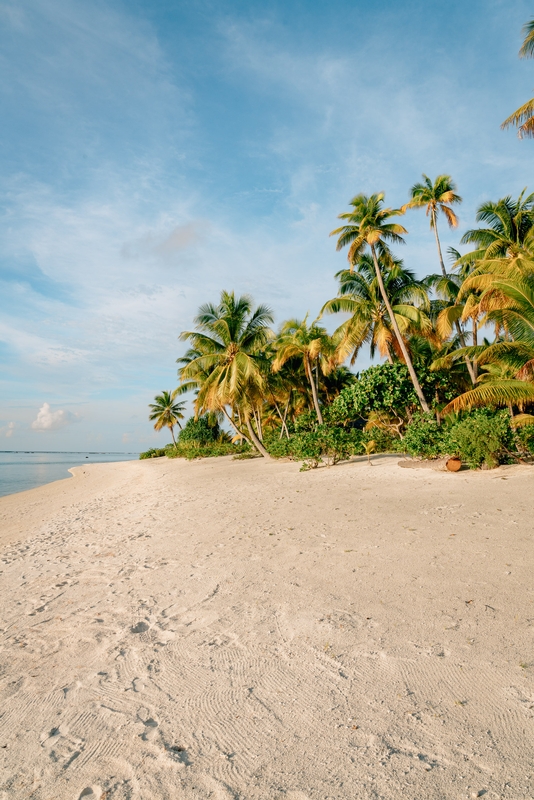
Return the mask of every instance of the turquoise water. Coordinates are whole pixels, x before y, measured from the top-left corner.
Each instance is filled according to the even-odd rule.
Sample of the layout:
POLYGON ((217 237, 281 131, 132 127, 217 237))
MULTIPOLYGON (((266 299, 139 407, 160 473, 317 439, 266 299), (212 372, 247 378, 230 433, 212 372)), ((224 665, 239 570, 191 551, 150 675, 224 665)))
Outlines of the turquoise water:
POLYGON ((71 477, 68 468, 84 464, 133 460, 139 458, 137 453, 76 452, 0 451, 0 496, 6 495, 34 488, 50 482, 71 477))

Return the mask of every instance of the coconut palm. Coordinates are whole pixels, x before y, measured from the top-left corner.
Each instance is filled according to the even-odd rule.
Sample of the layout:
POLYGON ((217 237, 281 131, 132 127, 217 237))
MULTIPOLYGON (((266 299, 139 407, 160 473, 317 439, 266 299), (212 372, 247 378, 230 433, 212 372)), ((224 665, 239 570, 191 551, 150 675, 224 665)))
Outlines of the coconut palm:
POLYGON ((383 207, 384 193, 369 195, 360 194, 354 197, 350 203, 354 210, 338 215, 346 223, 330 233, 338 236, 337 251, 349 244, 348 259, 352 269, 366 249, 370 249, 377 280, 401 354, 406 365, 423 411, 429 413, 430 409, 422 390, 413 366, 408 349, 402 335, 385 287, 379 260, 388 263, 391 259, 389 243, 405 243, 401 235, 407 233, 406 228, 390 220, 399 215, 402 211, 383 207))
MULTIPOLYGON (((462 244, 475 244, 475 250, 463 256, 458 260, 459 264, 470 261, 489 261, 505 258, 509 259, 524 255, 526 251, 531 251, 534 235, 534 193, 525 196, 525 188, 515 201, 509 195, 496 202, 492 201, 485 202, 479 206, 476 217, 477 221, 485 223, 486 227, 468 230, 461 239, 462 244)), ((487 264, 482 264, 483 270, 487 264)))
MULTIPOLYGON (((494 276, 492 282, 481 294, 479 301, 480 308, 485 314, 485 322, 495 322, 498 327, 507 331, 512 340, 498 341, 493 344, 474 347, 461 348, 448 356, 449 362, 466 355, 476 358, 484 372, 479 376, 476 387, 455 399, 444 411, 456 411, 478 405, 505 405, 520 404, 534 400, 534 278, 515 277, 506 279, 494 276)), ((439 366, 441 359, 433 365, 439 366)))
POLYGON ((164 391, 159 395, 154 398, 155 402, 149 405, 151 412, 149 416, 149 420, 154 422, 154 429, 158 431, 165 427, 169 428, 175 445, 174 426, 177 425, 181 428, 180 420, 184 419, 184 410, 186 405, 185 401, 179 402, 175 401, 176 396, 181 393, 178 388, 172 392, 164 391))
MULTIPOLYGON (((504 129, 514 126, 518 128, 518 136, 520 139, 526 137, 531 139, 534 135, 534 98, 523 105, 513 113, 502 123, 501 128, 504 129)), ((523 27, 524 40, 518 54, 520 58, 529 58, 534 57, 534 20, 530 20, 523 27)))
POLYGON ((332 360, 335 348, 325 329, 314 323, 309 326, 306 316, 303 320, 293 319, 287 321, 282 325, 275 344, 276 356, 272 366, 275 373, 282 368, 286 362, 293 358, 298 358, 302 363, 312 392, 313 404, 319 424, 324 423, 319 403, 318 392, 319 377, 320 371, 327 373, 333 365, 332 360))
POLYGON ((462 198, 456 193, 456 185, 449 175, 439 175, 433 183, 427 175, 423 174, 423 182, 414 184, 411 190, 411 200, 401 208, 403 212, 410 208, 426 207, 426 215, 430 217, 430 227, 434 232, 440 265, 443 276, 447 276, 442 253, 437 222, 439 214, 443 214, 450 228, 456 228, 458 224, 458 219, 451 206, 462 202, 462 198))
MULTIPOLYGON (((385 357, 392 363, 394 355, 401 356, 395 335, 380 290, 371 254, 363 254, 352 270, 343 270, 335 274, 340 283, 338 297, 326 302, 319 315, 344 312, 352 315, 335 331, 341 361, 350 356, 350 364, 354 363, 363 344, 369 344, 372 358, 378 349, 380 356, 385 357)), ((432 326, 425 312, 429 307, 428 295, 424 283, 416 279, 414 273, 404 268, 401 260, 392 260, 388 268, 382 263, 381 270, 384 276, 384 285, 399 327, 404 337, 416 332, 429 332, 432 326)))
POLYGON ((179 338, 183 341, 189 341, 193 347, 177 362, 182 365, 179 370, 179 376, 185 388, 196 388, 195 413, 201 414, 207 411, 221 411, 239 435, 249 440, 264 457, 269 457, 261 441, 261 430, 255 431, 251 421, 261 399, 264 382, 265 358, 262 351, 272 336, 271 326, 273 319, 271 310, 263 304, 253 309, 253 299, 247 295, 236 298, 233 292, 222 291, 219 305, 209 304, 202 305, 195 320, 196 330, 184 331, 179 338), (243 422, 248 430, 248 438, 241 429, 243 422))

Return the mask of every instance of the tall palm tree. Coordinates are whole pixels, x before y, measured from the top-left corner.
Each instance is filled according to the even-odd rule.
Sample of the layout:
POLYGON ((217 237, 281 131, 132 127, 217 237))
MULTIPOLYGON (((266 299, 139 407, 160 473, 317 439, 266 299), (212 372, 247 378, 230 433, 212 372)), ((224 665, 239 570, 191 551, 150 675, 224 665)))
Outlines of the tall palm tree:
POLYGON ((314 323, 308 326, 306 316, 303 320, 293 319, 286 321, 282 326, 275 344, 276 350, 276 356, 273 365, 273 371, 278 372, 291 358, 297 358, 302 361, 306 376, 309 382, 312 394, 313 404, 319 424, 324 423, 319 403, 318 392, 319 374, 321 369, 326 373, 330 370, 334 351, 334 346, 325 329, 314 323))
POLYGON ((456 228, 458 224, 458 219, 451 206, 462 202, 462 198, 456 193, 456 185, 449 175, 439 175, 433 183, 427 175, 423 174, 423 182, 414 184, 411 190, 411 200, 401 208, 403 212, 410 208, 426 207, 426 215, 430 217, 430 227, 434 232, 440 265, 443 276, 446 277, 447 273, 445 268, 438 231, 437 220, 440 213, 444 216, 450 228, 456 228))
MULTIPOLYGON (((534 98, 527 102, 514 112, 502 123, 501 128, 504 129, 514 126, 518 128, 518 136, 520 139, 525 137, 530 138, 534 137, 534 98)), ((519 52, 519 58, 530 58, 534 57, 534 19, 524 25, 522 31, 524 35, 524 39, 519 52)))
POLYGON ((402 225, 389 221, 399 215, 402 211, 383 207, 384 193, 369 195, 360 194, 354 197, 350 203, 354 210, 339 215, 339 219, 344 219, 346 224, 332 231, 330 235, 338 235, 337 250, 341 250, 344 246, 349 245, 348 259, 352 269, 360 256, 369 248, 371 253, 378 283, 395 335, 396 339, 409 373, 423 411, 429 413, 430 409, 422 390, 385 288, 379 261, 379 257, 387 263, 391 258, 388 243, 405 243, 401 235, 408 232, 402 225))
POLYGON ((261 440, 261 430, 255 431, 251 421, 261 400, 264 383, 265 359, 262 351, 272 336, 270 326, 273 321, 272 311, 263 304, 254 309, 252 298, 247 295, 236 298, 233 292, 222 291, 219 305, 209 304, 202 305, 195 320, 196 330, 184 331, 179 338, 183 341, 189 341, 193 347, 177 362, 182 365, 179 370, 179 376, 185 388, 196 388, 195 410, 198 415, 210 410, 222 412, 240 436, 245 436, 240 426, 243 422, 248 430, 248 439, 264 457, 270 457, 261 440))
POLYGON ((184 419, 184 410, 186 405, 185 401, 179 402, 175 401, 176 396, 181 393, 178 388, 172 392, 164 391, 155 397, 155 402, 149 405, 151 412, 148 419, 155 422, 154 429, 158 431, 167 426, 170 430, 174 444, 176 444, 174 433, 174 427, 176 424, 181 428, 180 420, 184 419))
MULTIPOLYGON (((366 253, 360 257, 352 270, 342 270, 335 275, 340 282, 338 296, 326 302, 319 315, 344 312, 351 315, 334 333, 339 343, 338 348, 341 361, 350 355, 353 365, 362 346, 366 343, 370 345, 371 358, 375 355, 376 350, 392 364, 394 355, 401 355, 378 283, 371 254, 366 253)), ((416 279, 414 273, 404 268, 401 260, 392 260, 389 269, 382 263, 381 270, 384 276, 384 285, 403 336, 418 332, 425 332, 431 330, 431 324, 425 312, 429 307, 428 294, 424 284, 416 279)))

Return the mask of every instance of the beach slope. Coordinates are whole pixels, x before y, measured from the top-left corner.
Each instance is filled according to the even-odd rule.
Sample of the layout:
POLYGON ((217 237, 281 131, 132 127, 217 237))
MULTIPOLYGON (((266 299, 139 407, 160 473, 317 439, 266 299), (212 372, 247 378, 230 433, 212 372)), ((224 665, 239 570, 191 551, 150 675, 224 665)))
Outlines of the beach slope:
POLYGON ((164 459, 78 467, 73 478, 0 500, 0 765, 0 798, 126 800, 343 800, 353 798, 400 800, 485 797, 526 800, 534 795, 534 699, 532 497, 534 467, 513 467, 455 474, 399 468, 395 457, 376 457, 371 467, 364 460, 301 474, 297 464, 217 459, 189 463, 164 459))

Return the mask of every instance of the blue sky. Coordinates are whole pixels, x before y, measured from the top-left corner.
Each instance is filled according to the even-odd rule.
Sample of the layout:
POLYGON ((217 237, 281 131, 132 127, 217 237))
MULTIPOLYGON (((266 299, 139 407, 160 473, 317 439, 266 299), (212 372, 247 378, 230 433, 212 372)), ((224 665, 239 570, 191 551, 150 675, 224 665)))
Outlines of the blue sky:
MULTIPOLYGON (((533 13, 524 0, 482 0, 439 2, 268 2, 261 4, 204 0, 107 0, 0 0, 0 306, 0 449, 81 450, 141 450, 167 440, 147 422, 147 405, 158 391, 175 387, 179 331, 190 327, 199 303, 216 299, 223 287, 272 305, 278 320, 317 311, 337 291, 333 275, 346 263, 328 235, 353 194, 385 190, 388 205, 400 206, 421 174, 451 173, 463 197, 460 232, 442 231, 445 245, 457 244, 462 230, 473 225, 477 204, 532 186, 532 144, 499 129, 503 119, 533 94, 534 64, 517 58, 522 25, 533 13)), ((437 269, 434 245, 424 213, 411 212, 405 222, 410 232, 401 255, 420 275, 437 269)))

